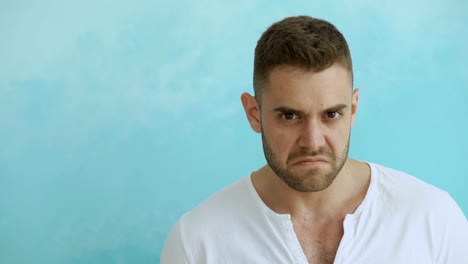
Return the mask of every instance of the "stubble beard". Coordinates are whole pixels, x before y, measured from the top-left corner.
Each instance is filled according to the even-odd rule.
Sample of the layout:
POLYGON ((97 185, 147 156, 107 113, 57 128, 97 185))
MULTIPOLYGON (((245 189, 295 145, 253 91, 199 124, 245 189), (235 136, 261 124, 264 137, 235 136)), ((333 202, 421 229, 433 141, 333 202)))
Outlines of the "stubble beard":
POLYGON ((323 148, 313 151, 303 148, 295 152, 289 154, 285 166, 283 166, 274 153, 262 130, 262 141, 265 157, 269 166, 277 176, 291 188, 300 192, 316 192, 321 191, 329 187, 333 182, 347 160, 350 141, 350 137, 348 137, 348 141, 345 148, 339 156, 335 156, 330 149, 323 148), (290 162, 302 157, 313 157, 316 156, 326 157, 330 163, 326 163, 331 167, 327 172, 323 168, 315 167, 310 169, 304 174, 300 175, 292 169, 287 167, 290 162))

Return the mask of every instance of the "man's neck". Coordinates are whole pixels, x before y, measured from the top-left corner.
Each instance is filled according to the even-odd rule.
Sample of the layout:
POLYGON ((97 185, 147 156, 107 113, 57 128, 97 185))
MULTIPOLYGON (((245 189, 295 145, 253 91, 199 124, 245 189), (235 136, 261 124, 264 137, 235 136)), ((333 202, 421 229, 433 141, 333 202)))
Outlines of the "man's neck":
POLYGON ((266 205, 279 214, 289 214, 294 218, 298 217, 303 218, 310 218, 318 221, 330 219, 344 218, 346 214, 353 213, 365 197, 370 181, 370 169, 367 164, 350 159, 348 159, 332 184, 324 190, 317 192, 300 192, 291 188, 278 177, 274 173, 268 165, 255 172, 252 177, 253 184, 257 192, 266 205))

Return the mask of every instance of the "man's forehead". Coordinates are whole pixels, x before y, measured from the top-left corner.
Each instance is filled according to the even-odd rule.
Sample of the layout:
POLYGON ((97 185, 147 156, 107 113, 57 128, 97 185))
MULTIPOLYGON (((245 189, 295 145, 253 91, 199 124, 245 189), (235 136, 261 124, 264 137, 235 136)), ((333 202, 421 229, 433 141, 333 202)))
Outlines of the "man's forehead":
POLYGON ((342 110, 346 110, 351 104, 351 100, 338 100, 332 101, 325 103, 311 103, 307 104, 281 101, 282 102, 265 100, 263 104, 263 108, 270 111, 281 112, 289 112, 306 113, 327 111, 336 110, 334 111, 342 110))
MULTIPOLYGON (((307 70, 303 68, 286 65, 278 66, 272 70, 268 76, 267 81, 264 85, 264 92, 275 91, 273 92, 287 93, 296 92, 292 89, 305 87, 319 91, 321 90, 328 90, 328 92, 337 92, 338 90, 342 90, 347 93, 352 93, 353 84, 351 74, 347 69, 339 65, 335 65, 319 72, 312 70, 307 70)), ((301 90, 302 93, 308 92, 308 90, 301 90)))
MULTIPOLYGON (((282 113, 296 113, 304 115, 310 114, 312 112, 305 109, 298 109, 293 107, 283 106, 278 106, 280 107, 275 107, 271 109, 272 111, 282 113)), ((349 106, 348 104, 340 103, 326 107, 323 105, 321 105, 322 109, 318 112, 329 112, 327 111, 334 112, 343 111, 347 109, 349 106)))
POLYGON ((288 107, 293 108, 301 108, 316 107, 325 108, 340 104, 349 104, 352 99, 353 90, 348 87, 344 89, 336 91, 327 91, 326 88, 317 88, 325 90, 319 92, 311 91, 302 92, 288 87, 283 87, 280 89, 273 89, 265 91, 262 96, 264 103, 271 105, 288 107))
POLYGON ((294 78, 299 78, 306 74, 312 74, 319 75, 325 73, 331 74, 336 76, 338 74, 348 77, 348 81, 351 81, 351 87, 353 82, 352 73, 346 67, 339 63, 334 63, 329 66, 322 69, 308 68, 301 66, 294 65, 290 64, 283 64, 277 65, 271 68, 266 76, 266 83, 269 83, 274 75, 277 75, 278 73, 282 73, 282 75, 288 75, 294 78))
POLYGON ((262 107, 274 111, 274 109, 282 108, 283 109, 289 109, 304 112, 309 112, 322 111, 333 108, 339 105, 348 107, 351 103, 352 99, 352 92, 340 95, 327 96, 313 97, 301 96, 300 94, 296 96, 287 95, 283 95, 279 93, 271 93, 266 92, 263 96, 262 103, 262 107))

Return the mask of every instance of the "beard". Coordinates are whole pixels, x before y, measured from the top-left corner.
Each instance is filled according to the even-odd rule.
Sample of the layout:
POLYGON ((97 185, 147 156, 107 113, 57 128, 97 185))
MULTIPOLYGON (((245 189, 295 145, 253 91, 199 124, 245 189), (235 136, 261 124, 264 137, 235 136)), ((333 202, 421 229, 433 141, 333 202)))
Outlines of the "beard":
POLYGON ((290 153, 284 166, 282 164, 273 151, 262 130, 262 141, 265 157, 269 166, 277 176, 291 188, 300 192, 317 192, 328 188, 333 182, 347 160, 350 141, 350 137, 349 137, 345 148, 337 157, 329 147, 324 147, 317 150, 311 150, 306 148, 302 148, 297 151, 290 153), (297 171, 289 167, 290 162, 303 157, 313 157, 316 156, 326 157, 328 161, 325 165, 331 167, 327 169, 321 166, 308 169, 305 173, 302 171, 297 171))

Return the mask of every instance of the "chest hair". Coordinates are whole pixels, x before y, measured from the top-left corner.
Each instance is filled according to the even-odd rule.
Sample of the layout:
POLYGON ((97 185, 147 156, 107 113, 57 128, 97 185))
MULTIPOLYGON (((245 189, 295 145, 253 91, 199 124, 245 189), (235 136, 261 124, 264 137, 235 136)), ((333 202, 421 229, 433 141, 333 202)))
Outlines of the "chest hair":
POLYGON ((300 221, 302 222, 293 223, 294 229, 302 249, 309 263, 320 264, 333 264, 337 251, 344 232, 342 226, 342 222, 338 221, 323 223, 317 223, 305 221, 300 221))

